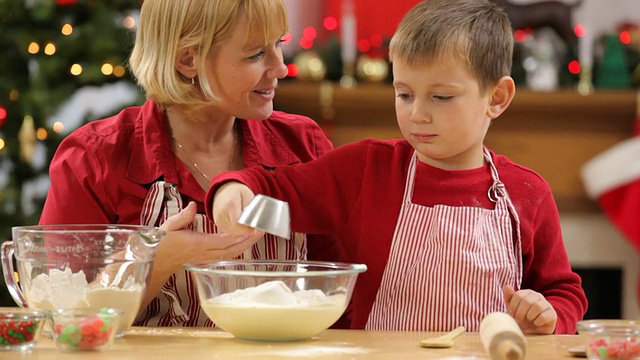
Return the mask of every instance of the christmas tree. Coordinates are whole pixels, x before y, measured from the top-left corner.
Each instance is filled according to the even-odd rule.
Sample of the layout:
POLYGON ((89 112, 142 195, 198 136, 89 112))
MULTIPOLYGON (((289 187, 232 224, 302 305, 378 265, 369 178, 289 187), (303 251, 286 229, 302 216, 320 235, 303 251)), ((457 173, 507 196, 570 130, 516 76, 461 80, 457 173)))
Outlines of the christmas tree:
MULTIPOLYGON (((11 239, 11 226, 37 224, 48 186, 48 166, 57 146, 65 135, 87 121, 115 113, 125 106, 140 103, 143 99, 126 67, 127 59, 133 44, 139 4, 133 0, 0 0, 0 134, 0 240, 11 239), (78 117, 81 121, 70 121, 78 117), (120 98, 115 104, 113 98, 120 98)), ((0 289, 0 303, 13 305, 3 285, 0 289)))

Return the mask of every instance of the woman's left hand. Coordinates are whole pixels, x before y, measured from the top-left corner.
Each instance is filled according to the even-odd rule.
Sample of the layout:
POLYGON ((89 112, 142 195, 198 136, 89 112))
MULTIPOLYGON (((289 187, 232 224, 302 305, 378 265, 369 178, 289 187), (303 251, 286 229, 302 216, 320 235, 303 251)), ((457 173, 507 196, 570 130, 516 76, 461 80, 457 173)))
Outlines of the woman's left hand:
POLYGON ((170 217, 159 228, 167 233, 157 246, 150 280, 143 302, 143 309, 155 297, 170 276, 174 273, 181 270, 184 264, 191 262, 226 259, 232 259, 240 255, 250 248, 263 236, 264 232, 253 231, 247 234, 235 236, 224 234, 211 234, 199 232, 188 229, 188 225, 194 221, 197 211, 196 204, 192 202, 177 214, 170 217))
POLYGON ((160 260, 164 266, 169 266, 175 271, 179 270, 183 264, 194 261, 229 259, 235 258, 251 247, 265 233, 254 230, 250 233, 237 236, 233 236, 226 234, 211 234, 194 231, 186 228, 196 217, 196 204, 192 202, 179 213, 168 218, 160 229, 166 231, 166 235, 161 241, 157 249, 156 260, 160 260))

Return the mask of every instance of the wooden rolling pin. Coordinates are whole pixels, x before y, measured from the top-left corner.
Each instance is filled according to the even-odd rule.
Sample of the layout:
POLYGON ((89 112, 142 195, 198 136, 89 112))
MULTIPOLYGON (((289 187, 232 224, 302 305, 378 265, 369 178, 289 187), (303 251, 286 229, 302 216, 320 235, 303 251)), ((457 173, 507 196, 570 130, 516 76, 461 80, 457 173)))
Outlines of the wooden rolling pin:
POLYGON ((498 312, 494 312, 486 316, 481 322, 479 334, 484 348, 492 360, 520 360, 524 359, 526 353, 527 343, 523 333, 514 319, 509 314, 498 312))

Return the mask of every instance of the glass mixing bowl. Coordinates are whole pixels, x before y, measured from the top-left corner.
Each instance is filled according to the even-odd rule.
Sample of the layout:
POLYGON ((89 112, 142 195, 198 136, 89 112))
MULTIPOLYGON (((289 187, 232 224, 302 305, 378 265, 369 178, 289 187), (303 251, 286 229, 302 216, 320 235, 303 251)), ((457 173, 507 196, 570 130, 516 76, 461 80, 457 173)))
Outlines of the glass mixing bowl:
POLYGON ((227 261, 201 262, 186 264, 185 268, 194 275, 202 308, 214 323, 237 338, 249 340, 278 341, 286 341, 307 339, 328 328, 341 317, 348 305, 359 273, 366 271, 367 267, 362 264, 356 264, 325 262, 308 262, 269 260, 231 260, 227 261))
POLYGON ((122 336, 134 320, 142 301, 149 279, 156 246, 164 234, 158 228, 129 225, 45 225, 39 226, 13 227, 12 232, 12 241, 7 241, 2 244, 1 258, 5 281, 11 295, 19 306, 40 310, 52 310, 86 308, 97 310, 104 308, 115 308, 124 311, 123 318, 117 332, 117 336, 122 336), (12 265, 15 258, 16 268, 12 265))

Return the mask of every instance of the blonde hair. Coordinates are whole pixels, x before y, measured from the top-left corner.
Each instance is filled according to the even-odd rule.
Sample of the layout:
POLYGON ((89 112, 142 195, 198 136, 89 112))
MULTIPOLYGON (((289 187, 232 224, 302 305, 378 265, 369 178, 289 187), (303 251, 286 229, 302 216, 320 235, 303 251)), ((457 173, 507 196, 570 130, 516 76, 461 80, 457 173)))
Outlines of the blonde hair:
POLYGON ((450 57, 464 61, 477 79, 482 90, 495 83, 502 77, 510 75, 513 55, 513 38, 511 24, 507 15, 500 7, 488 0, 426 0, 413 7, 404 17, 391 40, 389 48, 389 57, 392 62, 399 62, 412 67, 428 64, 439 59, 450 57))
POLYGON ((249 30, 245 37, 245 44, 263 36, 265 46, 271 38, 282 36, 288 31, 288 22, 284 0, 145 0, 142 5, 135 43, 129 61, 129 66, 138 83, 146 91, 146 96, 164 107, 172 105, 201 106, 208 105, 217 98, 210 88, 206 75, 205 58, 210 49, 231 36, 241 16, 246 16, 249 24, 249 30), (175 64, 178 50, 195 46, 199 60, 197 77, 202 93, 175 69, 175 64))

